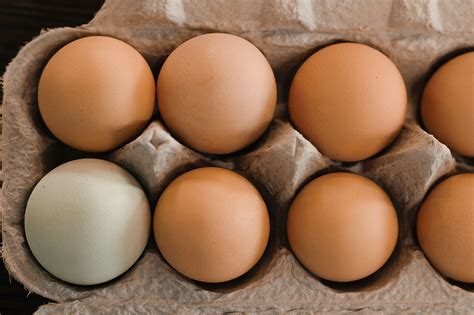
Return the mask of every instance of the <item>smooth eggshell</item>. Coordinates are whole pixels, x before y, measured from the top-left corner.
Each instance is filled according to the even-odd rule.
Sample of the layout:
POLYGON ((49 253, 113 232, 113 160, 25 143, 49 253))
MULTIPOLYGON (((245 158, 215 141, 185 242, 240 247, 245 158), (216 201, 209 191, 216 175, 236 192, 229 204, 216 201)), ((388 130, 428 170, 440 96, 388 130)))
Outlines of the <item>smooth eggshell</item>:
POLYGON ((368 276, 381 268, 391 255, 396 245, 398 234, 398 222, 395 209, 388 195, 375 183, 364 177, 349 173, 331 173, 317 178, 306 185, 296 197, 289 211, 287 225, 288 241, 294 253, 303 266, 316 275, 324 279, 341 282, 355 281, 368 276))
POLYGON ((449 61, 436 71, 427 84, 422 97, 421 108, 422 119, 426 129, 442 142, 455 152, 468 157, 474 157, 474 52, 470 52, 459 56, 449 61))
POLYGON ((229 281, 244 274, 256 264, 264 252, 269 238, 270 225, 268 212, 265 203, 257 189, 247 180, 239 174, 222 168, 208 167, 193 170, 180 176, 171 183, 162 194, 157 204, 154 216, 154 231, 157 244, 162 254, 169 264, 179 272, 192 279, 200 281, 213 283, 229 281))
POLYGON ((425 255, 434 267, 441 273, 450 278, 463 282, 474 283, 474 174, 467 173, 453 176, 441 182, 431 191, 423 203, 420 209, 417 222, 417 234, 420 245, 425 255))
POLYGON ((149 237, 151 216, 147 198, 139 184, 127 171, 110 162, 94 159, 82 159, 72 161, 61 165, 45 175, 35 187, 28 200, 25 215, 25 231, 28 244, 35 258, 44 268, 59 279, 75 284, 88 285, 103 283, 120 275, 130 268, 138 259, 146 246, 149 237))
POLYGON ((38 102, 41 115, 48 129, 60 140, 67 145, 80 150, 94 152, 104 152, 117 148, 138 135, 151 118, 153 112, 155 95, 155 84, 153 75, 149 66, 143 57, 131 46, 117 39, 101 36, 92 36, 76 40, 66 45, 53 55, 42 72, 38 89, 38 102))
POLYGON ((371 157, 385 148, 395 139, 403 125, 407 109, 407 95, 403 79, 395 65, 382 53, 368 46, 354 43, 342 43, 326 47, 318 51, 305 61, 296 74, 290 87, 289 100, 289 112, 291 120, 298 131, 315 145, 322 154, 332 159, 342 161, 358 161, 371 157))
POLYGON ((214 33, 202 35, 188 40, 175 49, 167 59, 160 72, 157 83, 158 107, 163 120, 173 134, 187 145, 199 151, 214 154, 226 154, 240 150, 256 141, 268 127, 273 117, 276 105, 276 83, 271 67, 262 53, 251 43, 235 35, 214 33))

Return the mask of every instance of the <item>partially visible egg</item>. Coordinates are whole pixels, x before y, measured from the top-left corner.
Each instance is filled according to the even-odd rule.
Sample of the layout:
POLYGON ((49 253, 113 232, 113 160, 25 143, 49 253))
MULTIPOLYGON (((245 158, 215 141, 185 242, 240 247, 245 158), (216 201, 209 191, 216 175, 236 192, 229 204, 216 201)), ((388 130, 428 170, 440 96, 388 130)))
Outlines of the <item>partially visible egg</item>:
POLYGON ((398 236, 398 222, 395 209, 388 195, 376 184, 367 178, 349 173, 331 173, 317 178, 306 185, 296 197, 289 210, 287 225, 287 234, 289 243, 293 252, 300 262, 311 272, 324 279, 340 282, 354 281, 367 277, 383 266, 390 256, 395 248, 398 236))
POLYGON ((154 231, 156 242, 160 251, 168 263, 179 272, 192 279, 204 282, 215 283, 228 281, 237 278, 251 269, 258 261, 264 253, 269 237, 270 226, 269 217, 266 205, 258 190, 246 179, 237 173, 225 169, 213 167, 206 167, 193 170, 183 174, 173 181, 161 195, 157 204, 154 216, 154 231))
POLYGON ((124 273, 135 263, 142 253, 149 238, 151 215, 147 198, 138 182, 125 170, 113 163, 96 159, 80 159, 63 164, 52 170, 41 179, 33 190, 28 200, 25 215, 25 233, 28 244, 35 258, 46 270, 59 279, 75 284, 90 285, 106 282, 124 273))
POLYGON ((459 56, 449 61, 436 71, 427 84, 424 90, 421 103, 421 113, 423 122, 428 132, 429 132, 455 152, 468 157, 474 157, 474 52, 470 52, 459 56))
POLYGON ((296 74, 291 85, 289 95, 289 112, 292 123, 322 154, 332 159, 342 161, 357 161, 369 158, 387 147, 397 136, 403 125, 407 109, 407 94, 403 79, 396 67, 390 59, 377 50, 365 45, 353 43, 341 43, 326 47, 318 51, 305 61, 296 74))
POLYGON ((213 33, 195 37, 185 42, 175 49, 166 60, 160 72, 157 83, 158 107, 163 120, 173 135, 190 147, 202 152, 214 154, 225 154, 235 152, 253 143, 265 132, 273 117, 276 105, 276 82, 271 68, 265 57, 253 44, 242 38, 228 34, 213 33))
POLYGON ((103 152, 115 149, 138 135, 152 117, 155 97, 155 84, 153 75, 147 62, 133 47, 119 40, 103 36, 90 36, 73 41, 56 52, 46 65, 41 75, 38 88, 38 102, 41 115, 48 129, 61 141, 67 145, 79 150, 93 152, 103 152))
POLYGON ((474 283, 474 174, 466 173, 450 177, 437 185, 427 196, 420 209, 417 220, 417 234, 420 245, 426 257, 439 272, 448 277, 455 280, 468 283, 474 283))

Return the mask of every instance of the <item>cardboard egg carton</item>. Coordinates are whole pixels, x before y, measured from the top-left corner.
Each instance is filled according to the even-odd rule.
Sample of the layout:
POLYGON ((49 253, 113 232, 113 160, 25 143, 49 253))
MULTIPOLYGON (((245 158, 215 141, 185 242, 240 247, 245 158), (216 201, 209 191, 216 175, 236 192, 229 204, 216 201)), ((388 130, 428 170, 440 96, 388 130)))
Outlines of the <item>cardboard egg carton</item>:
POLYGON ((417 117, 419 98, 425 82, 436 65, 447 56, 474 45, 473 0, 380 1, 376 0, 345 1, 339 0, 221 0, 155 0, 142 1, 108 0, 90 23, 76 28, 60 28, 46 31, 26 45, 8 67, 4 77, 3 170, 3 258, 10 273, 29 290, 58 302, 40 307, 38 314, 69 313, 95 314, 100 312, 193 313, 252 312, 274 313, 291 312, 304 313, 329 312, 452 313, 466 314, 474 311, 474 287, 448 281, 434 270, 419 249, 414 231, 417 210, 428 189, 441 178, 462 171, 474 172, 473 160, 453 156, 449 149, 420 127, 417 117), (204 165, 216 165, 237 171, 251 180, 259 189, 267 202, 272 222, 271 241, 261 261, 248 274, 226 284, 208 285, 188 280, 172 269, 161 257, 152 239, 139 261, 125 274, 105 284, 87 287, 68 284, 51 276, 34 259, 25 240, 23 218, 27 200, 35 184, 50 170, 66 161, 84 157, 97 157, 116 162, 131 172, 142 183, 153 209, 159 195, 170 181, 183 172, 204 165), (228 156, 203 155, 184 146, 172 137, 156 115, 150 125, 134 140, 114 152, 98 155, 75 151, 56 140, 42 122, 37 106, 37 85, 42 69, 53 54, 66 43, 81 37, 97 34, 115 37, 132 45, 147 59, 156 76, 166 56, 185 40, 206 32, 228 32, 248 39, 264 53, 274 70, 278 84, 279 101, 275 118, 269 129, 257 143, 242 151, 228 156), (319 48, 338 41, 353 41, 368 44, 382 51, 396 64, 405 80, 408 92, 409 112, 404 127, 394 143, 378 155, 359 163, 337 163, 321 155, 288 121, 287 96, 292 77, 303 61, 319 48), (386 265, 372 276, 354 283, 338 284, 318 279, 303 268, 291 253, 285 236, 285 227, 288 208, 296 193, 303 185, 316 176, 334 170, 346 170, 367 176, 382 186, 390 196, 397 209, 400 226, 398 246, 386 265))

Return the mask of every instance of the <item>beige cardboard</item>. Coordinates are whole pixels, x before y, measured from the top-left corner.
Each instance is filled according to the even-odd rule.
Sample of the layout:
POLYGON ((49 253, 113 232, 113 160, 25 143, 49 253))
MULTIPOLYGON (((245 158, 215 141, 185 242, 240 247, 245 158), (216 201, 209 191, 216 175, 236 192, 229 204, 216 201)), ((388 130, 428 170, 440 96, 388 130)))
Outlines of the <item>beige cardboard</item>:
POLYGON ((466 314, 474 311, 474 288, 449 282, 433 270, 418 247, 413 233, 417 209, 428 189, 441 177, 461 171, 473 171, 473 160, 454 159, 448 148, 420 128, 416 121, 416 109, 420 92, 431 69, 441 58, 460 49, 474 46, 474 0, 367 0, 353 1, 331 0, 222 0, 154 0, 142 1, 108 0, 89 24, 76 28, 63 28, 46 31, 25 46, 8 67, 4 77, 3 166, 3 258, 10 273, 29 290, 58 302, 40 307, 38 314, 75 313, 87 314, 108 313, 192 313, 255 312, 272 313, 291 312, 337 312, 454 313, 466 314), (253 42, 269 59, 278 80, 279 102, 276 118, 265 136, 249 149, 225 158, 203 156, 183 146, 167 132, 157 117, 139 137, 115 152, 98 156, 118 163, 135 175, 147 192, 153 209, 160 192, 172 179, 186 170, 203 165, 218 165, 238 171, 253 181, 265 196, 272 219, 272 237, 268 250, 256 268, 241 278, 224 285, 203 285, 185 279, 164 262, 152 241, 139 261, 124 275, 106 284, 89 287, 71 285, 56 279, 42 269, 29 251, 24 235, 23 218, 26 202, 33 187, 49 170, 68 160, 91 155, 66 148, 48 132, 39 115, 36 98, 38 79, 44 65, 57 49, 77 38, 94 34, 113 36, 131 44, 143 54, 156 74, 167 55, 178 45, 187 39, 205 32, 227 32, 241 36, 253 42), (403 75, 409 93, 409 114, 402 132, 393 144, 380 155, 354 165, 336 163, 324 157, 288 123, 286 108, 287 91, 295 70, 316 48, 341 40, 362 42, 378 48, 393 60, 403 75), (354 284, 338 285, 319 280, 302 268, 288 249, 284 231, 287 209, 297 190, 310 178, 329 169, 349 170, 369 177, 386 189, 397 207, 400 223, 400 239, 397 249, 387 264, 376 274, 354 284))

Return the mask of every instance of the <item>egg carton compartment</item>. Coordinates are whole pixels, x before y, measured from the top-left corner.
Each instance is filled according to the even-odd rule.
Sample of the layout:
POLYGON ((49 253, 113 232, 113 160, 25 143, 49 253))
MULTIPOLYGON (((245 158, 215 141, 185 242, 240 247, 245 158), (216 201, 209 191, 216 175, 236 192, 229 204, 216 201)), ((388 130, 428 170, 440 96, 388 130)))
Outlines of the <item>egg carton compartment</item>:
POLYGON ((432 313, 468 313, 474 311, 474 287, 450 282, 435 271, 419 249, 414 231, 418 208, 428 190, 443 177, 459 172, 473 172, 473 160, 454 156, 447 147, 422 129, 416 118, 419 98, 428 74, 437 62, 448 54, 474 45, 474 21, 471 11, 473 1, 430 0, 426 1, 388 1, 366 0, 352 2, 324 0, 302 1, 225 1, 153 0, 132 2, 108 0, 90 23, 76 28, 63 28, 46 31, 25 46, 7 69, 4 79, 3 165, 4 169, 2 229, 3 244, 2 255, 9 272, 29 290, 59 303, 41 306, 38 313, 77 312, 85 313, 114 312, 216 313, 227 312, 355 312, 359 311, 409 313, 422 311, 432 313), (254 183, 263 195, 271 216, 271 239, 265 254, 255 268, 240 278, 224 284, 208 285, 192 281, 177 273, 164 261, 152 239, 138 262, 125 274, 107 283, 94 286, 77 286, 60 281, 49 274, 36 262, 27 245, 24 232, 23 218, 27 200, 34 186, 48 171, 67 161, 83 157, 96 157, 113 161, 131 172, 143 186, 153 210, 160 193, 173 179, 187 170, 206 165, 214 165, 237 171, 254 183), (228 156, 203 155, 188 148, 171 136, 157 115, 141 135, 118 150, 105 154, 89 154, 68 148, 53 137, 41 120, 37 103, 37 85, 42 69, 53 54, 66 43, 81 37, 100 34, 120 39, 134 46, 146 59, 156 74, 168 54, 185 40, 207 32, 227 32, 246 38, 257 46, 269 60, 277 79, 279 98, 275 119, 263 137, 249 148, 228 156), (339 163, 326 158, 289 123, 286 107, 289 85, 297 68, 317 49, 337 41, 353 41, 367 44, 381 50, 397 65, 407 85, 409 113, 400 135, 387 149, 372 158, 356 163, 339 163), (397 248, 385 266, 373 275, 354 283, 338 284, 318 279, 300 265, 289 249, 285 230, 288 208, 299 189, 311 179, 324 173, 342 170, 361 174, 375 181, 385 189, 396 206, 400 228, 397 248))

